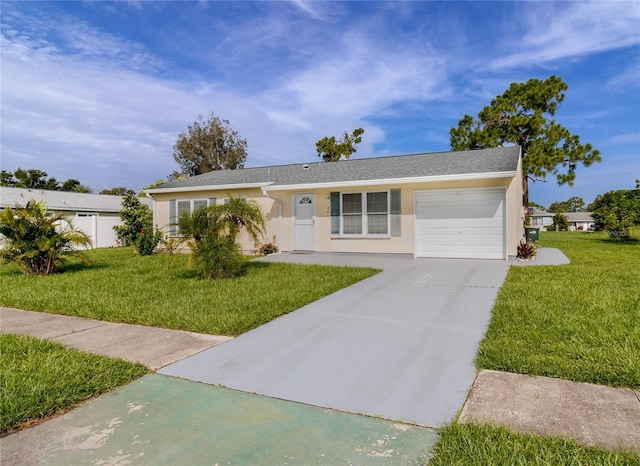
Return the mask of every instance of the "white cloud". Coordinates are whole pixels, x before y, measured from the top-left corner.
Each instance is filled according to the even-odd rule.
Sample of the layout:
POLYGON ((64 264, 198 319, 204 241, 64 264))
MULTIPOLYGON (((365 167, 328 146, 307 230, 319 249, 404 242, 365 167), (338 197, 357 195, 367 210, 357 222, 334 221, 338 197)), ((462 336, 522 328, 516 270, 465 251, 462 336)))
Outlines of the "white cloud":
POLYGON ((636 2, 602 1, 604 2, 580 2, 554 3, 538 2, 524 3, 523 10, 524 24, 518 25, 522 30, 522 39, 515 39, 504 51, 514 51, 491 61, 489 66, 493 69, 500 69, 538 65, 557 60, 574 58, 603 51, 636 45, 640 43, 638 28, 640 21, 640 3, 636 2))

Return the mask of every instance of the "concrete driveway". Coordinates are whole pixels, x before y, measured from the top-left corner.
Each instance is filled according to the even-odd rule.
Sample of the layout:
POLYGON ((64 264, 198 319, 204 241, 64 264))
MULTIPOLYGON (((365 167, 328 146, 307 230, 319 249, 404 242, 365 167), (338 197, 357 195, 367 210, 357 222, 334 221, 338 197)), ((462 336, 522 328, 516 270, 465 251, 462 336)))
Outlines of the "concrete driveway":
POLYGON ((381 267, 383 272, 220 345, 163 368, 159 373, 312 405, 435 427, 448 423, 462 406, 475 377, 474 360, 478 345, 486 330, 496 295, 506 276, 509 264, 505 261, 475 260, 415 259, 411 256, 313 253, 273 255, 263 260, 272 261, 381 267))

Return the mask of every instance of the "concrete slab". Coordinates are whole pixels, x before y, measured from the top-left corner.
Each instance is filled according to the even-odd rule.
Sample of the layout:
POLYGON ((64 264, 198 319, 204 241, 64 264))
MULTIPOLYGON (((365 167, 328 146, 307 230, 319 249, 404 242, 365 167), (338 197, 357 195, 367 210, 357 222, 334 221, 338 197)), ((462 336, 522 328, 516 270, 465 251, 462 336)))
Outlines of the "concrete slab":
POLYGON ((569 259, 561 250, 554 248, 538 248, 536 252, 536 257, 532 260, 522 260, 514 258, 510 259, 510 264, 516 266, 532 266, 555 265, 565 265, 570 263, 569 259))
POLYGON ((230 337, 209 335, 137 325, 112 323, 75 317, 5 308, 0 308, 0 331, 4 333, 13 333, 49 339, 74 348, 98 354, 125 359, 143 364, 154 370, 229 340, 230 337))
POLYGON ((495 297, 508 269, 507 261, 457 260, 415 260, 412 256, 349 254, 284 254, 267 258, 272 260, 335 265, 363 265, 383 268, 384 272, 291 313, 222 345, 163 368, 160 373, 303 403, 429 426, 440 426, 452 420, 462 406, 475 377, 474 360, 479 342, 484 335, 495 297))
POLYGON ((640 453, 640 393, 631 389, 617 388, 550 378, 485 370, 480 372, 459 418, 459 423, 470 423, 500 425, 519 432, 541 435, 558 435, 573 439, 585 445, 612 449, 627 448, 640 453))
POLYGON ((93 400, 62 416, 0 439, 3 463, 19 466, 40 464, 163 465, 217 464, 306 465, 312 464, 389 465, 424 464, 438 437, 434 430, 287 402, 154 374, 138 380, 116 391, 93 400))

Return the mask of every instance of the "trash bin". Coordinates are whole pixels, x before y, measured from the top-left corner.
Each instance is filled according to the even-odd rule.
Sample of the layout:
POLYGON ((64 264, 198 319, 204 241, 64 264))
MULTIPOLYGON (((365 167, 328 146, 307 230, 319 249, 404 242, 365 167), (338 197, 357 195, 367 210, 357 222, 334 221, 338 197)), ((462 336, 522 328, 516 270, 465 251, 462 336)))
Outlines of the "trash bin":
POLYGON ((525 228, 526 238, 529 242, 530 241, 534 242, 539 240, 539 227, 534 227, 528 226, 526 227, 525 228))

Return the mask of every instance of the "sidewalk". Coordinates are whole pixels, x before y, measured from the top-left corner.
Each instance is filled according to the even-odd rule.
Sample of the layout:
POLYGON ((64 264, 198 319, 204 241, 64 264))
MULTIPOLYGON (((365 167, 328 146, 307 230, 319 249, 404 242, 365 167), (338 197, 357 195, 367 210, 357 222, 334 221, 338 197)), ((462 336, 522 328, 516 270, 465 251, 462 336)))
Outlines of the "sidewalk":
POLYGON ((20 310, 0 307, 0 332, 20 334, 40 338, 48 339, 76 349, 107 356, 120 358, 139 363, 155 370, 231 339, 226 336, 217 336, 137 325, 113 323, 76 317, 20 310))
POLYGON ((458 420, 459 423, 502 425, 517 432, 547 436, 560 436, 576 440, 580 444, 610 449, 630 449, 640 454, 640 390, 611 387, 544 377, 509 373, 487 370, 483 370, 479 373, 458 420))

